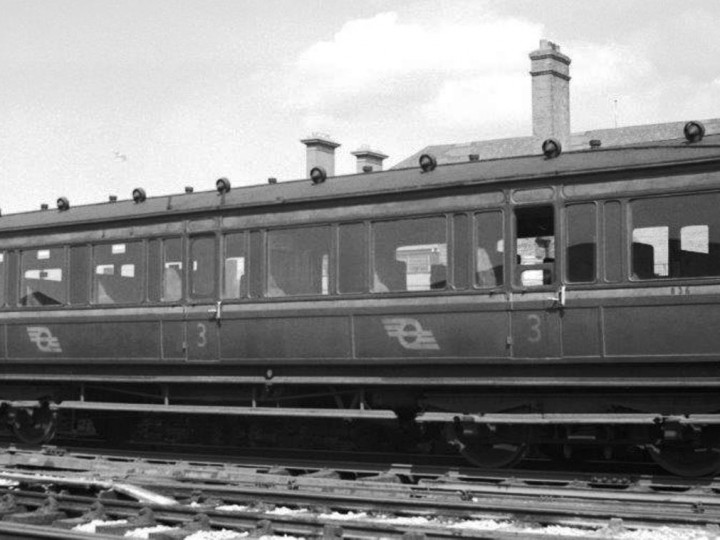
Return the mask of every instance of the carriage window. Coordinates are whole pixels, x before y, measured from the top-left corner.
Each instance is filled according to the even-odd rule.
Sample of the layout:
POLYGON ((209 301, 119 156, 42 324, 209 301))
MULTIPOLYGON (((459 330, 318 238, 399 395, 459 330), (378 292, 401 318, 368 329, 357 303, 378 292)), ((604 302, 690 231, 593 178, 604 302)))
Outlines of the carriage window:
POLYGON ((145 264, 145 254, 143 242, 128 242, 93 246, 93 302, 97 304, 113 304, 141 302, 143 298, 143 279, 145 264))
POLYGON ((476 286, 484 288, 492 288, 503 284, 503 266, 504 249, 502 212, 488 212, 475 215, 476 233, 476 257, 475 266, 476 286))
POLYGON ((373 223, 374 271, 372 281, 372 292, 415 291, 445 289, 447 277, 447 242, 446 219, 442 217, 425 218, 373 223))
POLYGON ((176 301, 182 299, 182 273, 183 271, 181 242, 180 238, 163 240, 163 290, 162 301, 176 301))
POLYGON ((331 228, 328 226, 269 231, 267 235, 268 256, 267 295, 273 297, 319 294, 327 295, 329 291, 329 278, 331 238, 331 228))
POLYGON ((523 286, 530 287, 546 285, 553 283, 555 279, 555 250, 554 217, 553 207, 548 206, 521 208, 515 210, 516 226, 516 284, 523 286))
POLYGON ((190 243, 190 296, 194 298, 206 298, 213 297, 215 293, 216 269, 216 241, 215 237, 208 236, 191 238, 190 243))
POLYGON ((4 252, 0 252, 0 306, 4 306, 6 303, 5 289, 6 277, 6 256, 4 252))
POLYGON ((720 215, 716 212, 720 201, 720 194, 705 194, 642 200, 631 201, 632 225, 632 243, 631 258, 632 278, 642 280, 647 279, 716 276, 720 275, 720 215))
POLYGON ((365 234, 365 226, 361 223, 341 225, 339 226, 339 265, 338 278, 339 292, 344 293, 366 292, 367 260, 367 244, 365 234))
POLYGON ((623 261, 622 250, 622 210, 620 201, 607 201, 604 206, 604 268, 605 280, 609 282, 617 282, 623 279, 622 265, 623 261))
POLYGON ((597 250, 596 225, 596 204, 579 204, 566 207, 567 254, 567 282, 593 282, 596 278, 596 254, 597 250))
POLYGON ((21 284, 20 305, 27 306, 57 305, 67 303, 67 291, 65 271, 66 261, 66 253, 64 248, 29 250, 21 252, 21 284))
POLYGON ((235 299, 240 298, 246 295, 246 237, 244 233, 238 233, 225 235, 225 248, 223 272, 223 298, 230 299, 235 299))

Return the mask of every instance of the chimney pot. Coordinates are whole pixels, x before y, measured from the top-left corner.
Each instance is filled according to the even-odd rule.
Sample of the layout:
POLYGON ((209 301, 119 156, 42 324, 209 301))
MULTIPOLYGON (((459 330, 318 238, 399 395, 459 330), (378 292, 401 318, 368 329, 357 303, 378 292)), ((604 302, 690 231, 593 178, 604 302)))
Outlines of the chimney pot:
POLYGON ((49 205, 46 203, 42 203, 41 206, 41 210, 47 210, 49 209, 49 205))
POLYGON ((538 50, 531 52, 529 56, 531 60, 533 136, 542 141, 551 138, 557 139, 564 147, 569 148, 570 140, 570 127, 569 66, 571 62, 569 57, 561 53, 558 45, 547 40, 542 39, 538 50))
POLYGON ((388 156, 379 151, 370 149, 367 145, 360 148, 350 154, 355 156, 357 160, 356 173, 364 172, 363 173, 375 171, 383 171, 383 162, 388 156), (366 170, 366 167, 370 167, 370 171, 366 170))
POLYGON ((596 149, 602 146, 600 145, 602 144, 600 139, 593 139, 589 141, 589 144, 592 149, 596 149))
POLYGON ((469 157, 469 161, 479 161, 479 154, 473 153, 474 154, 469 154, 468 159, 469 157))
POLYGON ((277 182, 277 178, 273 177, 269 177, 268 180, 268 184, 276 184, 277 182))
POLYGON ((113 203, 116 202, 117 202, 117 196, 115 195, 109 195, 109 202, 113 203))
POLYGON ((186 186, 185 188, 185 192, 186 194, 190 194, 193 193, 194 189, 192 186, 186 186))

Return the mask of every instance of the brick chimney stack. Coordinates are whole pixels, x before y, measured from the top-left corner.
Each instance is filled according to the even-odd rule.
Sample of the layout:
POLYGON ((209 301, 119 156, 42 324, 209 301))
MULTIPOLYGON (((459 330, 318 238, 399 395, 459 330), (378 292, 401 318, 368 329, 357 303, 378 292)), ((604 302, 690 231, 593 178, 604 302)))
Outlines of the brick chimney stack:
POLYGON ((531 61, 533 134, 540 142, 551 137, 559 140, 564 149, 569 149, 570 135, 569 83, 570 79, 569 72, 570 58, 560 52, 560 47, 554 43, 546 40, 541 40, 539 49, 529 54, 531 61))
POLYGON ((327 134, 313 133, 311 136, 300 141, 306 145, 307 152, 306 165, 306 175, 309 177, 311 169, 318 166, 324 168, 329 177, 335 175, 335 149, 342 145, 331 140, 327 134))
POLYGON ((383 170, 383 162, 388 156, 378 151, 372 150, 368 147, 364 146, 350 154, 354 155, 357 159, 357 167, 356 169, 357 173, 381 171, 383 170))

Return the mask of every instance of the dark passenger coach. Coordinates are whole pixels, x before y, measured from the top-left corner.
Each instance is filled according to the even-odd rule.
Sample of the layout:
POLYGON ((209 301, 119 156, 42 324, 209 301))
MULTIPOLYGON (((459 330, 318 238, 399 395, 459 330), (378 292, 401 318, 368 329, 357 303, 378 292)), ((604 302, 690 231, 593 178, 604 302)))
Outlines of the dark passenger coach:
POLYGON ((0 217, 0 416, 24 442, 40 443, 54 436, 60 414, 88 415, 100 426, 109 419, 159 413, 226 415, 239 422, 250 416, 298 417, 393 422, 451 442, 475 465, 504 466, 519 460, 531 445, 568 458, 580 442, 609 458, 629 448, 643 448, 668 471, 685 475, 712 474, 720 464, 720 135, 703 137, 699 125, 690 124, 687 140, 644 146, 600 149, 436 166, 431 156, 423 156, 421 167, 324 179, 320 170, 307 180, 232 189, 222 178, 216 191, 149 198, 137 189, 132 200, 49 210, 0 217))

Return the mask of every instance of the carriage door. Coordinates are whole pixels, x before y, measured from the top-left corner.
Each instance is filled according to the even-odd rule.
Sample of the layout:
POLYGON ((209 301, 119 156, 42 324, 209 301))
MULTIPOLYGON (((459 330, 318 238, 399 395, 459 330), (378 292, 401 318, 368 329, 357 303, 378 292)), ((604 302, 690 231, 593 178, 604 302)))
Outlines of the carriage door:
POLYGON ((510 307, 511 313, 511 340, 513 356, 519 358, 554 358, 560 356, 562 293, 560 285, 559 267, 556 262, 556 238, 554 207, 549 205, 516 208, 514 212, 514 250, 512 254, 513 280, 513 293, 510 307))
POLYGON ((188 305, 186 323, 187 357, 189 361, 198 360, 202 361, 217 360, 219 356, 218 335, 222 317, 222 307, 218 298, 217 273, 217 239, 215 235, 199 235, 190 237, 189 241, 188 288, 188 305))

